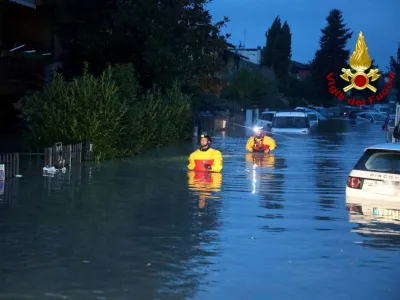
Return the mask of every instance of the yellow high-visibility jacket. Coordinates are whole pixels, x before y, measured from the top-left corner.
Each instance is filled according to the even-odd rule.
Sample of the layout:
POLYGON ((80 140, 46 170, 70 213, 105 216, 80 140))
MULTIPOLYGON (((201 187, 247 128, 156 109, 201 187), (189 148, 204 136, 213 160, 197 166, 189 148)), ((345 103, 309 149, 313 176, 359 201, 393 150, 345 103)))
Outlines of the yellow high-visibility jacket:
POLYGON ((221 172, 223 165, 223 160, 221 152, 212 148, 207 149, 209 150, 203 151, 198 149, 189 155, 187 169, 197 171, 202 171, 221 172), (206 169, 204 166, 206 164, 211 165, 211 170, 206 169))
POLYGON ((250 152, 254 152, 255 149, 254 148, 256 144, 255 142, 261 142, 262 140, 262 144, 265 145, 269 146, 269 150, 271 151, 275 149, 276 148, 276 144, 275 140, 268 136, 264 136, 262 139, 258 139, 253 136, 250 136, 246 144, 246 150, 250 152))

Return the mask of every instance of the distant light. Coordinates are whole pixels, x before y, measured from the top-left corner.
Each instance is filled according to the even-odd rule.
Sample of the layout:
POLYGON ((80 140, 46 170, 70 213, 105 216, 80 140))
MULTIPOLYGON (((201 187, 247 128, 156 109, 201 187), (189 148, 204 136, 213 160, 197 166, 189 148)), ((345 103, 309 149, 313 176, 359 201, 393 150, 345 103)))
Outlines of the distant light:
POLYGON ((389 80, 389 78, 387 77, 385 77, 384 81, 387 83, 389 80))
POLYGON ((45 56, 49 56, 53 54, 51 53, 44 53, 41 55, 45 56))
POLYGON ((8 51, 12 52, 21 48, 25 47, 25 44, 18 46, 8 51))
POLYGON ((35 50, 26 50, 28 51, 24 51, 24 53, 34 53, 37 51, 35 50))

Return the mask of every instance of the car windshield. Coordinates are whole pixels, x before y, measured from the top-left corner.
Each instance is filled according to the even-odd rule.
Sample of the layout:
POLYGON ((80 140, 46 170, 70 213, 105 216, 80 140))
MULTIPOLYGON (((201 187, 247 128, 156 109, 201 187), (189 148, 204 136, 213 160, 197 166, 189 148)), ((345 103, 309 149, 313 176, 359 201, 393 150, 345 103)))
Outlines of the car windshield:
POLYGON ((386 107, 380 107, 380 109, 379 109, 381 112, 388 113, 392 111, 390 108, 386 107))
POLYGON ((356 170, 367 171, 379 172, 386 173, 391 173, 400 174, 400 151, 380 150, 376 150, 370 149, 365 151, 363 155, 357 163, 354 169, 356 170))
POLYGON ((288 116, 282 117, 284 116, 278 116, 280 117, 275 116, 274 120, 273 127, 278 128, 307 128, 309 127, 308 118, 304 117, 294 117, 288 116))
POLYGON ((313 121, 317 121, 318 119, 317 115, 313 113, 308 113, 309 120, 313 121))
POLYGON ((372 118, 373 116, 374 120, 379 121, 385 121, 387 117, 386 115, 382 114, 372 114, 372 118))
POLYGON ((272 113, 268 113, 264 114, 260 114, 262 115, 258 118, 261 120, 272 121, 274 114, 272 113))

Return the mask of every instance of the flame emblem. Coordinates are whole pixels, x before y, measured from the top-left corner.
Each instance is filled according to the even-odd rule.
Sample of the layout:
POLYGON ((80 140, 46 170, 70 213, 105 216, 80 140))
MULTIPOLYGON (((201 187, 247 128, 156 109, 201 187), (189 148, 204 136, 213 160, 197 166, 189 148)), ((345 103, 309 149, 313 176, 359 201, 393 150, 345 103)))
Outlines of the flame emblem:
POLYGON ((343 92, 347 92, 353 88, 359 90, 363 90, 367 88, 375 93, 378 90, 369 83, 375 81, 382 75, 378 73, 380 69, 372 69, 366 74, 364 71, 370 68, 372 63, 371 59, 368 53, 368 48, 365 42, 362 32, 360 32, 357 40, 355 49, 351 56, 349 60, 349 64, 353 70, 355 70, 354 74, 351 69, 342 68, 343 73, 339 76, 343 79, 351 84, 343 88, 343 92))

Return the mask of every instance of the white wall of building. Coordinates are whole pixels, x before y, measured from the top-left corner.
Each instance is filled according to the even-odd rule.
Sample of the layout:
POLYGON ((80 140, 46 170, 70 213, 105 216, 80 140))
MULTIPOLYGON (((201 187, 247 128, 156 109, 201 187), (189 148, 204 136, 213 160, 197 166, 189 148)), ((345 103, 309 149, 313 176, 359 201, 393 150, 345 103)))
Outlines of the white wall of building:
POLYGON ((232 52, 237 53, 246 57, 247 57, 249 61, 255 64, 261 64, 261 48, 257 49, 231 49, 232 52))

